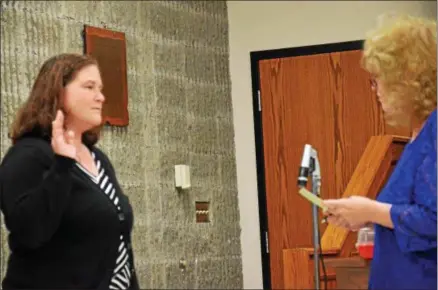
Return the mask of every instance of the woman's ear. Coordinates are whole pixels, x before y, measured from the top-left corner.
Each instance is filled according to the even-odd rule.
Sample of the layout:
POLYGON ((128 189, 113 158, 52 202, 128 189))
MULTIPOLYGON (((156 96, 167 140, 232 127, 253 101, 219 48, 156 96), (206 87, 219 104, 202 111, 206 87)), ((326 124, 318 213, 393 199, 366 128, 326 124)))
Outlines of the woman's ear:
POLYGON ((57 104, 55 105, 56 109, 55 115, 56 117, 56 112, 59 110, 63 113, 64 117, 64 129, 66 129, 66 125, 67 121, 68 111, 65 106, 64 104, 65 104, 64 100, 65 100, 63 91, 61 93, 58 99, 57 100, 57 104))
POLYGON ((65 88, 62 88, 59 97, 57 101, 58 101, 57 108, 63 112, 64 116, 67 116, 68 114, 68 110, 65 105, 65 97, 66 93, 65 92, 65 88))

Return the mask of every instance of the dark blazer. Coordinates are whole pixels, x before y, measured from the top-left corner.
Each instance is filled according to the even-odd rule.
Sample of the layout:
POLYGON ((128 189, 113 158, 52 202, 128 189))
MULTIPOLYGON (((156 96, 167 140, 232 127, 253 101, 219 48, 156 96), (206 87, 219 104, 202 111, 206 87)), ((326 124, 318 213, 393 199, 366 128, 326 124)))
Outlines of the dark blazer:
MULTIPOLYGON (((113 167, 106 155, 94 146, 89 147, 95 154, 110 177, 119 194, 120 205, 126 218, 120 219, 115 207, 93 182, 76 166, 74 160, 54 153, 49 140, 33 137, 24 137, 9 149, 0 166, 0 208, 4 214, 6 226, 9 232, 8 240, 11 252, 9 259, 5 278, 2 283, 4 289, 108 289, 110 278, 115 266, 120 234, 125 233, 128 239, 132 258, 131 235, 133 220, 133 214, 128 198, 122 192, 113 167)), ((138 289, 137 276, 132 265, 133 279, 131 289, 138 289)))

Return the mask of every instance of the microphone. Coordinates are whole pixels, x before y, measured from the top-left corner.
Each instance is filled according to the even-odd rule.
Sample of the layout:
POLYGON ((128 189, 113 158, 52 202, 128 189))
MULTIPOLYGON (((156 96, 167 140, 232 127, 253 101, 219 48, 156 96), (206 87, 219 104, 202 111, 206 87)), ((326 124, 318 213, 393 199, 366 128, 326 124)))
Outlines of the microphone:
MULTIPOLYGON (((312 182, 312 191, 315 196, 319 196, 320 186, 321 184, 320 167, 317 151, 309 144, 305 144, 300 169, 299 167, 298 186, 301 188, 305 188, 307 184, 309 175, 311 174, 312 182)), ((317 204, 312 204, 312 223, 313 233, 314 255, 314 277, 315 289, 320 289, 319 284, 320 284, 319 263, 320 258, 322 263, 324 273, 325 283, 327 278, 326 274, 325 269, 323 258, 319 251, 320 246, 320 237, 318 219, 319 215, 318 214, 317 204)))
POLYGON ((302 158, 301 165, 299 169, 298 184, 299 187, 306 187, 308 180, 309 172, 309 168, 312 151, 312 146, 308 144, 305 144, 302 158))

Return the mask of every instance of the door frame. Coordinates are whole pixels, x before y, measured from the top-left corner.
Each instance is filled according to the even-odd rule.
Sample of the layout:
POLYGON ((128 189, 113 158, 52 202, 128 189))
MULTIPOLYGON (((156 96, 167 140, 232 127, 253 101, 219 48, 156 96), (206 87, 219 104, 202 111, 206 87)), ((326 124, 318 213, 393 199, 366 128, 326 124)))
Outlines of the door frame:
POLYGON ((363 40, 354 40, 352 41, 305 46, 268 50, 256 51, 250 51, 251 77, 252 86, 254 126, 256 157, 257 184, 259 211, 259 223, 261 248, 262 268, 263 289, 271 289, 270 261, 268 233, 268 220, 264 163, 264 156, 262 122, 262 115, 259 74, 259 62, 262 60, 300 56, 319 54, 357 50, 362 49, 363 45, 363 40))

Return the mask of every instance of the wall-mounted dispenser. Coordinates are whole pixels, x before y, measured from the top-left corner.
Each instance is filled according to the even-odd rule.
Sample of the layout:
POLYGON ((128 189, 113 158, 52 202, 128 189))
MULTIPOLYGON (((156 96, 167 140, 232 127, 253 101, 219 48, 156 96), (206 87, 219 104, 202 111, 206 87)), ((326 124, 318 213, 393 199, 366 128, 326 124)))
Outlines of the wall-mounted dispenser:
POLYGON ((187 189, 191 187, 190 176, 190 169, 188 165, 175 165, 175 186, 178 188, 183 189, 187 189))

